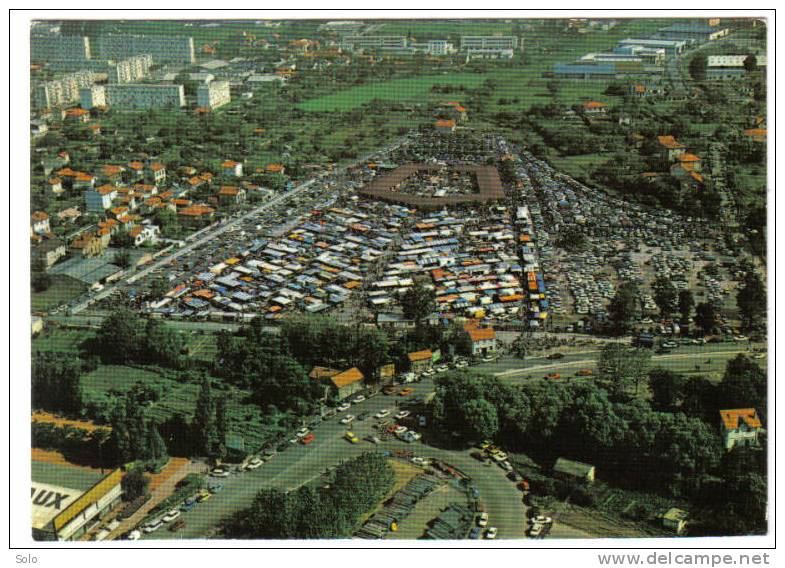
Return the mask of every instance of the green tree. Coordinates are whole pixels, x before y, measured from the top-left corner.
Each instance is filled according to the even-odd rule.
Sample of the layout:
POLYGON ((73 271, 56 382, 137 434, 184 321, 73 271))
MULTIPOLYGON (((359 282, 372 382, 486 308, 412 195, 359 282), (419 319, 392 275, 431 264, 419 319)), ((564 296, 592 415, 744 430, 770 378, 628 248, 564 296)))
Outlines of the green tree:
POLYGON ((131 258, 129 250, 121 250, 116 252, 113 258, 113 263, 122 268, 126 269, 131 266, 131 258))
POLYGON ((210 380, 208 376, 204 375, 202 379, 200 391, 196 403, 193 423, 195 439, 195 444, 199 452, 210 457, 216 435, 214 411, 214 403, 211 391, 210 380))
POLYGON ((737 304, 739 308, 743 329, 748 330, 756 330, 762 328, 765 324, 765 317, 767 306, 766 290, 762 281, 756 272, 751 270, 746 273, 743 286, 739 291, 737 295, 737 304))
POLYGON ((121 479, 121 486, 123 493, 123 501, 132 501, 148 493, 149 478, 146 476, 142 467, 135 467, 123 475, 121 479))
POLYGON ((140 321, 138 316, 135 312, 123 308, 113 312, 103 320, 94 344, 95 351, 105 363, 123 364, 131 361, 136 357, 141 340, 140 333, 140 321))
POLYGON ((612 391, 617 395, 626 395, 632 386, 637 394, 640 382, 646 377, 651 359, 651 354, 649 350, 628 347, 619 343, 607 343, 602 350, 597 365, 600 376, 611 384, 612 391))
POLYGON ((476 437, 487 439, 492 439, 497 433, 499 429, 499 419, 496 409, 491 403, 481 398, 467 401, 463 413, 470 434, 476 437))
POLYGON ((405 318, 415 321, 418 326, 421 322, 431 314, 435 308, 435 295, 433 290, 425 286, 419 281, 415 281, 414 285, 405 292, 401 301, 402 306, 405 318))
POLYGON ((666 277, 660 276, 655 281, 653 286, 654 300, 658 307, 663 318, 669 318, 676 306, 678 293, 671 280, 666 277))
POLYGON ((696 308, 695 323, 707 334, 711 332, 716 324, 718 316, 717 308, 710 302, 703 302, 698 304, 696 308))
POLYGON ((682 323, 686 324, 690 318, 695 304, 693 295, 691 291, 686 289, 679 292, 678 301, 679 310, 681 317, 682 323))
POLYGON ((699 53, 690 60, 689 69, 690 76, 697 81, 701 81, 705 80, 708 63, 707 57, 704 53, 699 53))
POLYGON ((757 57, 753 54, 749 54, 744 60, 743 65, 746 71, 749 73, 756 71, 758 67, 757 57))
POLYGON ((680 405, 685 393, 686 380, 684 376, 669 370, 660 368, 654 368, 649 373, 649 383, 652 396, 652 404, 657 410, 666 411, 673 411, 680 405))
POLYGON ((620 335, 630 332, 634 323, 639 315, 638 292, 637 286, 631 282, 624 282, 618 289, 611 301, 608 309, 610 326, 610 331, 620 335))
POLYGON ((39 293, 48 290, 52 283, 52 277, 47 273, 42 272, 40 273, 36 273, 32 275, 31 282, 34 291, 39 293))

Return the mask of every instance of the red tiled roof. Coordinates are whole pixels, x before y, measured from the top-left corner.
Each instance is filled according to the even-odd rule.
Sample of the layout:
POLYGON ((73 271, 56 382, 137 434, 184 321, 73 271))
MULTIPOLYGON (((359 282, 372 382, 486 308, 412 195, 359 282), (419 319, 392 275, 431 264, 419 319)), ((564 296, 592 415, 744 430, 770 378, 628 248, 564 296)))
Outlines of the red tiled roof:
POLYGON ((757 414, 756 409, 752 408, 745 408, 741 409, 736 409, 720 410, 720 414, 725 428, 731 430, 738 428, 741 421, 745 422, 750 428, 760 428, 762 425, 760 419, 757 414))

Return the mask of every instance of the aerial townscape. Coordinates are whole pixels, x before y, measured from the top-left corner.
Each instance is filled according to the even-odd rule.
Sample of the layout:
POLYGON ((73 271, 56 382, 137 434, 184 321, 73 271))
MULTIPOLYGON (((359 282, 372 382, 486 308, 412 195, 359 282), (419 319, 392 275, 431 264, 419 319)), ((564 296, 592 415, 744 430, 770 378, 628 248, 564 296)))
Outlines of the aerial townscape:
POLYGON ((359 539, 381 541, 539 540, 767 535, 769 528, 767 373, 767 20, 754 18, 566 18, 542 19, 40 20, 30 26, 30 283, 32 352, 32 538, 41 541, 216 539, 359 539))

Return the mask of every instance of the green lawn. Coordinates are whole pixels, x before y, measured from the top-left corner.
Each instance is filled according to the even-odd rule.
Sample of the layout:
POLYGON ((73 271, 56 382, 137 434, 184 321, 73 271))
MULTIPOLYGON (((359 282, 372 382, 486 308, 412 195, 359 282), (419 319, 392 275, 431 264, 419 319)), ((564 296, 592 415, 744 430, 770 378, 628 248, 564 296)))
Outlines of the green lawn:
POLYGON ((68 302, 68 301, 81 295, 87 290, 87 285, 80 281, 65 275, 51 275, 52 280, 52 284, 46 291, 40 292, 32 292, 31 297, 31 307, 33 311, 45 311, 68 302))
POLYGON ((33 339, 32 344, 32 351, 70 353, 78 354, 81 350, 81 344, 88 338, 94 336, 91 331, 84 329, 67 329, 45 326, 44 331, 33 339))
MULTIPOLYGON (((460 73, 451 73, 442 75, 426 75, 415 77, 399 78, 381 82, 363 84, 328 95, 315 98, 298 104, 298 108, 307 111, 347 111, 358 107, 375 99, 387 101, 402 102, 425 102, 425 99, 439 99, 450 98, 445 95, 431 93, 431 88, 435 85, 463 86, 467 88, 473 88, 481 85, 487 77, 482 74, 460 73)), ((450 95, 454 98, 458 95, 450 95)))

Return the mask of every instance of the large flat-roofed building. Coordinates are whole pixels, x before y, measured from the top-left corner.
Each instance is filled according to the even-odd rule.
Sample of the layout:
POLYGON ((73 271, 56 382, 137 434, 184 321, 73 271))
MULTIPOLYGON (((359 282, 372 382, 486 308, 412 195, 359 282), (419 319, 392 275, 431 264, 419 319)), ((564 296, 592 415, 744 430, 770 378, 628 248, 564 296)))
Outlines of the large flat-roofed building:
POLYGON ((514 56, 514 50, 510 48, 470 48, 466 50, 466 54, 467 61, 474 60, 485 60, 512 59, 514 56))
POLYGON ((129 110, 159 108, 182 108, 185 104, 184 86, 180 85, 119 84, 118 84, 111 84, 106 86, 106 101, 109 106, 129 110))
POLYGON ((713 26, 700 22, 694 22, 690 23, 676 23, 658 30, 657 36, 668 39, 689 41, 691 43, 703 43, 716 40, 729 34, 730 29, 717 26, 713 26))
POLYGON ((682 40, 660 39, 649 39, 628 38, 618 41, 619 47, 628 46, 640 46, 645 48, 660 49, 664 49, 668 55, 676 55, 681 54, 685 49, 687 44, 688 43, 682 40))
POLYGON ((203 108, 215 109, 227 104, 231 101, 230 86, 229 82, 225 81, 212 81, 208 83, 201 85, 197 88, 197 106, 203 108))
POLYGON ((591 80, 592 79, 612 79, 617 76, 615 63, 611 62, 606 62, 602 63, 582 63, 578 64, 558 63, 554 65, 553 73, 556 78, 577 79, 591 80))
POLYGON ((48 31, 44 32, 34 32, 31 34, 30 55, 32 61, 46 62, 64 60, 87 60, 91 59, 91 49, 89 37, 80 36, 64 35, 48 31))
POLYGON ((461 50, 478 49, 490 49, 503 50, 516 49, 518 46, 518 37, 514 36, 461 36, 461 41, 460 46, 461 50))
POLYGON ((352 51, 371 50, 378 50, 382 51, 395 50, 406 50, 409 44, 408 39, 404 36, 396 36, 369 35, 365 36, 349 36, 344 39, 341 46, 352 51))
MULTIPOLYGON (((706 78, 712 80, 720 80, 735 79, 743 77, 748 74, 745 66, 745 62, 749 55, 713 55, 707 57, 707 63, 706 78)), ((765 55, 755 55, 756 66, 759 68, 767 66, 767 59, 765 55)))
POLYGON ((105 476, 97 471, 86 468, 43 462, 33 461, 31 489, 33 539, 41 541, 70 541, 77 540, 120 503, 122 492, 121 484, 122 472, 118 468, 105 476))
POLYGON ((107 34, 99 37, 96 41, 96 51, 99 58, 120 61, 134 56, 150 54, 155 64, 170 63, 181 63, 190 64, 196 62, 193 38, 186 36, 157 35, 107 34))

